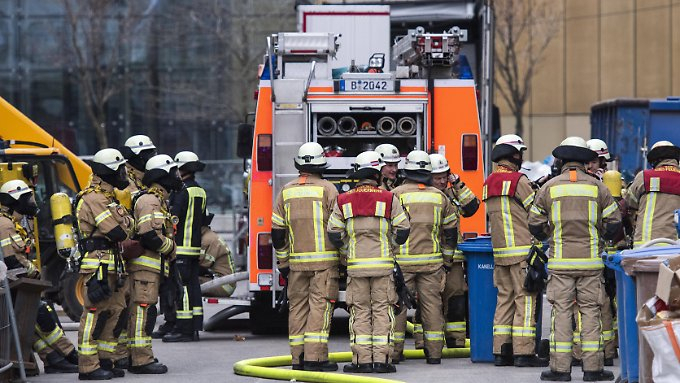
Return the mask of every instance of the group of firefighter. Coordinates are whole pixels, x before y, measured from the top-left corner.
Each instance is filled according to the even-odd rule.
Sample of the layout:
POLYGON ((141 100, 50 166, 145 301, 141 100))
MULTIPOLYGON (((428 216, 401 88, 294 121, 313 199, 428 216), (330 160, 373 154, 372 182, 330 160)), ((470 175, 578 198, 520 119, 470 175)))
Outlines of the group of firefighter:
MULTIPOLYGON (((169 369, 154 357, 151 338, 162 338, 164 342, 196 341, 204 323, 200 282, 233 273, 233 264, 228 246, 209 228, 213 216, 206 211, 206 194, 194 177, 206 167, 196 154, 189 151, 182 151, 173 158, 159 153, 148 136, 137 135, 129 138, 121 149, 107 148, 97 152, 91 161, 92 175, 89 184, 75 197, 73 213, 79 240, 81 278, 85 281, 83 312, 78 333, 78 349, 67 339, 51 305, 42 301, 38 314, 34 347, 43 361, 46 373, 79 372, 79 380, 107 380, 125 375, 125 370, 135 374, 164 374, 169 369), (160 292, 165 323, 154 333, 160 292)), ((32 189, 24 180, 11 180, 0 186, 0 244, 9 268, 25 268, 27 277, 40 278, 39 272, 27 257, 32 241, 28 230, 21 225, 22 218, 35 216, 38 210, 32 189)), ((208 290, 205 295, 228 297, 235 287, 232 283, 208 290)))
MULTIPOLYGON (((358 181, 354 188, 342 194, 321 175, 328 166, 323 148, 315 142, 302 144, 294 161, 300 176, 283 187, 277 197, 273 211, 271 235, 280 274, 286 280, 289 303, 289 340, 293 370, 334 371, 339 367, 329 360, 328 344, 331 319, 339 291, 339 278, 346 273, 347 283, 345 301, 350 315, 349 328, 352 362, 343 367, 344 373, 395 373, 395 364, 402 363, 408 303, 416 298, 413 332, 416 348, 423 348, 427 364, 440 364, 444 345, 448 348, 465 347, 466 321, 464 255, 456 248, 462 237, 458 229, 459 217, 475 215, 481 202, 452 170, 443 155, 414 150, 407 154, 402 171, 397 168, 402 159, 398 148, 388 143, 358 154, 348 177, 358 181)), ((582 365, 584 381, 614 380, 613 373, 603 367, 612 364, 616 353, 612 307, 615 303, 611 278, 606 278, 601 254, 643 244, 655 238, 679 238, 673 220, 674 210, 680 208, 680 148, 667 141, 656 142, 646 155, 652 169, 639 172, 623 196, 620 174, 615 173, 619 187, 608 188, 601 180, 612 176, 606 166, 613 158, 603 140, 569 137, 553 150, 553 174, 533 183, 520 171, 526 146, 518 135, 500 136, 490 155, 496 167, 484 183, 482 199, 486 205, 494 258, 493 282, 498 291, 493 327, 493 350, 495 366, 550 367, 541 373, 541 381, 570 381, 572 365, 582 365), (536 305, 547 283, 546 296, 552 307, 549 355, 536 355, 536 305)))

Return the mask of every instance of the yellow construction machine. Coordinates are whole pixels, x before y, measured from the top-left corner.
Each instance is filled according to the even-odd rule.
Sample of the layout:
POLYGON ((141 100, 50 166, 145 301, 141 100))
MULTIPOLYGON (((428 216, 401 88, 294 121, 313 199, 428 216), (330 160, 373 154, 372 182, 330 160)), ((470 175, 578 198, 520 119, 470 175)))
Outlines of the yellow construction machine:
POLYGON ((77 267, 79 255, 74 237, 71 201, 78 191, 85 187, 91 174, 91 170, 89 166, 50 135, 6 101, 0 97, 0 185, 12 179, 22 179, 34 188, 35 195, 40 211, 34 219, 22 222, 33 238, 31 254, 35 266, 39 268, 42 279, 52 282, 52 287, 46 291, 44 298, 61 305, 68 316, 75 321, 79 320, 82 309, 81 281, 79 281, 77 267))

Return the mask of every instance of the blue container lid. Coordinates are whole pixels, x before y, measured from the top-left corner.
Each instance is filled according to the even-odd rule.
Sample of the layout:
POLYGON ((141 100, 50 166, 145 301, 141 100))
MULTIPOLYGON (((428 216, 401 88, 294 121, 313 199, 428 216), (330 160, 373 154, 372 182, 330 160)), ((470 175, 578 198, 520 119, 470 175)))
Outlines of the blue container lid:
POLYGON ((624 259, 637 258, 643 258, 674 254, 680 254, 680 245, 674 245, 672 246, 661 246, 624 250, 616 253, 603 256, 606 266, 615 270, 622 271, 621 263, 624 259))
POLYGON ((490 236, 478 236, 478 237, 467 239, 462 243, 458 245, 458 249, 462 250, 465 253, 488 253, 493 254, 493 249, 490 236))

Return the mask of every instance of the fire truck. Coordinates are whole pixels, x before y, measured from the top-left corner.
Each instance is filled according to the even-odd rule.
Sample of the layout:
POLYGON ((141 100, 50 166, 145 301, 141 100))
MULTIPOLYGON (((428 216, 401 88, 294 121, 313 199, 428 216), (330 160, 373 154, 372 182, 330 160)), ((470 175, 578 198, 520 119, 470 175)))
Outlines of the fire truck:
MULTIPOLYGON (((420 26, 395 39, 390 53, 377 52, 369 57, 356 57, 348 67, 334 68, 334 60, 344 44, 340 35, 332 32, 312 32, 278 33, 267 38, 267 49, 258 87, 255 120, 252 134, 251 167, 248 188, 247 286, 252 298, 250 302, 250 320, 254 332, 261 332, 286 322, 285 313, 275 309, 283 288, 283 281, 277 271, 270 236, 273 201, 283 186, 298 175, 293 160, 300 145, 309 141, 315 141, 325 148, 329 166, 323 176, 336 185, 340 193, 350 190, 356 181, 345 177, 357 154, 383 143, 395 144, 404 158, 413 149, 444 154, 453 169, 477 195, 481 195, 484 174, 483 147, 486 137, 480 129, 479 84, 473 79, 461 79, 460 49, 467 41, 468 30, 456 27, 440 33, 430 33, 420 26), (392 60, 395 71, 384 71, 386 60, 392 60)), ((482 233, 486 231, 485 215, 480 213, 460 223, 462 233, 482 233)), ((240 138, 239 145, 248 140, 240 138)))

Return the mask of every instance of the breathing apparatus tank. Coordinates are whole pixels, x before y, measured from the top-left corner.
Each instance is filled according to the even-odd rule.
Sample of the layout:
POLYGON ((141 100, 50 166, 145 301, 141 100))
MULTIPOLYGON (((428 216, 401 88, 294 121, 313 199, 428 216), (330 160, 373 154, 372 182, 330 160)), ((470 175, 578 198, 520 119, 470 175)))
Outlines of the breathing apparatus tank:
POLYGON ((607 187, 614 198, 620 198, 622 195, 622 188, 623 184, 622 182, 621 173, 617 171, 612 170, 608 170, 602 175, 602 180, 606 187, 607 187))
POLYGON ((72 251, 76 246, 74 235, 73 223, 74 219, 72 212, 71 202, 67 194, 63 193, 56 193, 50 197, 50 204, 52 220, 54 227, 54 232, 57 251, 60 256, 65 258, 69 257, 72 251))

